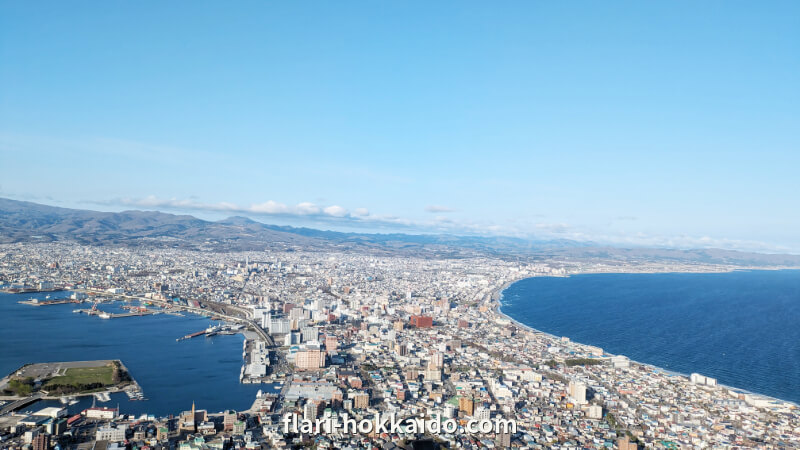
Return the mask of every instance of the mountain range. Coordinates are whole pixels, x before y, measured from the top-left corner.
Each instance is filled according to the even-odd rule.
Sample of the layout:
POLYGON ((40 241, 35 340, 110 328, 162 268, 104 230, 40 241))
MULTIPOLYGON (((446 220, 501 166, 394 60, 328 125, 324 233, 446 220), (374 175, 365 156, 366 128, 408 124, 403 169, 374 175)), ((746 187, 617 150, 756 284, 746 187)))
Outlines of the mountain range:
POLYGON ((460 257, 478 254, 529 260, 555 258, 594 261, 640 261, 693 262, 755 266, 800 266, 800 256, 750 253, 716 249, 696 249, 692 250, 602 247, 592 243, 566 240, 537 241, 511 237, 463 236, 440 234, 425 234, 417 235, 397 233, 387 234, 350 233, 265 224, 245 217, 232 217, 218 221, 208 221, 191 216, 152 211, 105 212, 64 208, 23 201, 0 198, 0 243, 67 241, 91 245, 107 245, 173 247, 218 251, 231 250, 296 250, 309 249, 335 251, 361 251, 376 254, 420 254, 443 257, 460 257))

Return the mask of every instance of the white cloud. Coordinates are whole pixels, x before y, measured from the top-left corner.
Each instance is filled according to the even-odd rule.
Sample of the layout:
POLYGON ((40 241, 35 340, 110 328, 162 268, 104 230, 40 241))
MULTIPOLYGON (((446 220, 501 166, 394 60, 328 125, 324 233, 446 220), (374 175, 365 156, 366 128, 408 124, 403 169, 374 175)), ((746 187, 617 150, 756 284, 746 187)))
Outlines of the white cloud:
POLYGON ((320 207, 310 202, 300 202, 296 207, 296 213, 303 215, 313 215, 320 214, 320 207))
POLYGON ((596 229, 588 229, 565 223, 552 223, 513 221, 503 224, 487 221, 477 222, 440 215, 428 220, 416 220, 390 215, 373 215, 365 208, 357 208, 351 212, 339 205, 322 206, 311 202, 302 202, 295 205, 289 205, 272 200, 243 206, 228 202, 206 203, 193 199, 163 199, 153 196, 138 199, 127 198, 91 203, 106 205, 120 205, 141 208, 217 212, 275 217, 293 217, 319 224, 324 223, 354 229, 362 229, 368 232, 383 231, 417 233, 442 233, 481 236, 504 236, 538 240, 547 239, 566 239, 581 242, 591 242, 601 245, 627 247, 693 249, 702 248, 715 248, 744 251, 767 252, 791 252, 793 249, 756 241, 681 235, 656 235, 641 233, 604 232, 596 229))
POLYGON ((102 202, 93 202, 99 204, 128 206, 144 208, 158 208, 203 211, 241 213, 248 213, 260 215, 289 216, 305 216, 310 217, 314 216, 344 218, 349 216, 349 212, 343 207, 336 205, 322 207, 310 202, 302 202, 293 206, 272 200, 252 204, 248 206, 243 206, 228 202, 206 203, 188 199, 163 199, 152 196, 139 199, 125 198, 102 202))
POLYGON ((340 206, 336 205, 332 205, 323 209, 324 213, 331 216, 338 217, 344 217, 348 215, 348 211, 344 208, 340 206))
POLYGON ((267 214, 285 214, 289 213, 289 208, 285 204, 279 203, 271 200, 266 202, 252 205, 249 209, 251 212, 267 214))
POLYGON ((425 207, 425 211, 431 213, 445 213, 454 212, 455 210, 451 208, 445 206, 437 205, 429 205, 425 207))

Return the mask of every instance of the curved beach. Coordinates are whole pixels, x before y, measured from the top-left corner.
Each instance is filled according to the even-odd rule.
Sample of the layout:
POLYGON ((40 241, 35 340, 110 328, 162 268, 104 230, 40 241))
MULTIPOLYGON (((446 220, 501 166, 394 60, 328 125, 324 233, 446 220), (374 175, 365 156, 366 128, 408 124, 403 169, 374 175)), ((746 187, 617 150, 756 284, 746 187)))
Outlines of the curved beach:
MULTIPOLYGON (((575 346, 579 346, 585 349, 592 348, 602 348, 604 358, 610 358, 614 356, 622 355, 631 358, 631 363, 639 365, 661 373, 689 378, 689 373, 699 372, 705 375, 712 375, 707 368, 691 366, 687 368, 687 361, 681 361, 682 370, 667 369, 660 365, 641 361, 641 356, 630 357, 625 350, 620 351, 617 344, 616 353, 609 352, 603 343, 594 342, 586 338, 575 340, 569 335, 569 341, 575 346)), ((492 294, 493 311, 500 317, 533 334, 555 342, 562 342, 562 335, 538 329, 523 322, 503 308, 503 300, 506 296, 506 292, 511 286, 524 280, 555 277, 537 277, 522 278, 506 283, 494 290, 492 294)), ((743 387, 746 383, 728 383, 719 383, 721 388, 744 394, 763 396, 777 401, 797 405, 797 399, 783 400, 780 395, 766 394, 763 389, 755 389, 751 387, 743 387)))

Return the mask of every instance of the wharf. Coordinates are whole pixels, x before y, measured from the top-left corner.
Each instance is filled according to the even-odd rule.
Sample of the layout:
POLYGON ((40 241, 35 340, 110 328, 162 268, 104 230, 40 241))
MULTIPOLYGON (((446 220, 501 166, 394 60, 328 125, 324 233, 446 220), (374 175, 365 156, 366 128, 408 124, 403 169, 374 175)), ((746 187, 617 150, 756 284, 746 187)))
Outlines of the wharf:
POLYGON ((63 304, 76 303, 80 303, 83 301, 81 300, 72 299, 68 298, 58 299, 47 300, 33 299, 18 301, 19 304, 34 306, 42 306, 63 304))
POLYGON ((0 289, 0 293, 17 294, 43 293, 56 292, 64 290, 63 288, 59 287, 55 287, 51 289, 24 288, 4 288, 0 289))
POLYGON ((176 341, 180 341, 182 340, 189 339, 203 335, 207 334, 206 333, 206 331, 202 331, 190 334, 189 334, 180 338, 177 338, 176 341))
POLYGON ((133 317, 145 316, 157 314, 161 314, 162 311, 151 310, 130 312, 124 313, 108 313, 101 310, 95 309, 85 308, 87 309, 79 309, 73 310, 73 312, 86 314, 92 316, 97 316, 106 319, 118 318, 133 317))
POLYGON ((111 318, 119 318, 128 317, 145 316, 159 314, 162 312, 158 311, 148 310, 148 311, 133 312, 125 313, 110 313, 111 318))

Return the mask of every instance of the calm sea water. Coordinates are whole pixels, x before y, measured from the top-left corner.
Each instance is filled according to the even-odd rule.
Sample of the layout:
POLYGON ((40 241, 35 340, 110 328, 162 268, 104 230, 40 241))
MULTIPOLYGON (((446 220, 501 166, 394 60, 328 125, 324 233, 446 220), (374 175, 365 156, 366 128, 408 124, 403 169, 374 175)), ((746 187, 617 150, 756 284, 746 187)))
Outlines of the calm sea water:
MULTIPOLYGON (((122 414, 151 414, 165 416, 190 409, 193 400, 199 409, 217 412, 227 409, 244 410, 251 406, 259 389, 270 390, 273 385, 242 385, 238 379, 242 362, 243 335, 202 337, 176 342, 176 338, 207 328, 212 322, 207 318, 188 314, 183 317, 164 314, 108 320, 72 313, 72 309, 87 308, 87 304, 70 304, 33 307, 16 302, 33 297, 44 298, 46 294, 0 294, 0 377, 8 374, 26 363, 81 360, 121 359, 143 390, 148 401, 130 401, 125 393, 112 395, 112 401, 97 406, 116 407, 118 402, 122 414)), ((92 404, 90 397, 68 408, 72 414, 92 404)), ((100 305, 100 309, 111 312, 122 312, 121 303, 100 305)), ((32 409, 56 402, 45 402, 25 409, 32 409)), ((67 293, 54 293, 52 298, 63 298, 67 293)))
POLYGON ((599 346, 609 353, 623 354, 635 360, 686 374, 696 372, 717 378, 720 383, 800 403, 800 271, 743 271, 715 274, 589 274, 560 278, 541 277, 522 280, 504 290, 502 312, 533 328, 559 336, 566 336, 577 342, 599 346))

